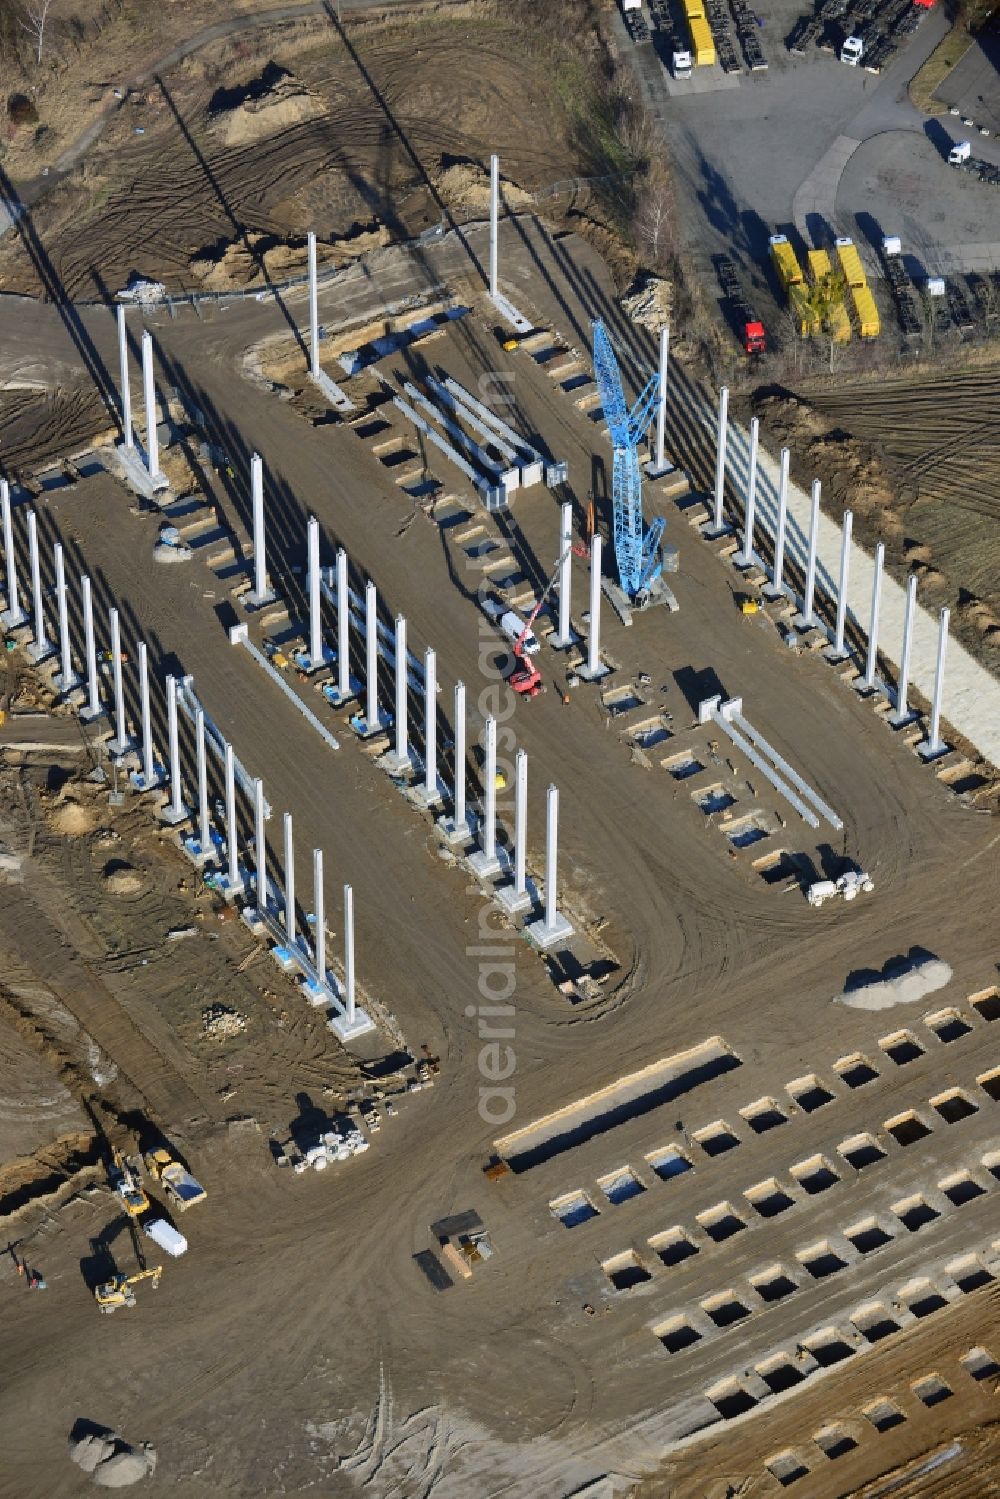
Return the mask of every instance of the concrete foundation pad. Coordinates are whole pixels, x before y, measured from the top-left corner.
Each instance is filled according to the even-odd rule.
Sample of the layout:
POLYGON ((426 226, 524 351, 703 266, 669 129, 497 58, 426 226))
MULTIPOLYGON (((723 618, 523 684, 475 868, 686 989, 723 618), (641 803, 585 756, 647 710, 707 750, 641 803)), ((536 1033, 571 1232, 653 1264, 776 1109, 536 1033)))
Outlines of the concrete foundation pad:
POLYGON ((580 643, 582 637, 571 627, 568 635, 565 639, 560 637, 554 632, 548 637, 545 643, 554 650, 559 651, 569 650, 580 643))
POLYGON ((382 756, 375 762, 378 767, 394 778, 400 778, 410 776, 414 773, 415 767, 412 757, 408 755, 400 756, 393 751, 382 756))
POLYGON ((779 587, 772 582, 767 582, 762 587, 762 593, 767 600, 775 602, 782 601, 790 602, 787 589, 783 586, 779 587))
POLYGON ((332 1007, 335 1001, 335 995, 329 986, 314 979, 303 980, 302 991, 310 1005, 316 1008, 327 1007, 332 1007))
POLYGON ((724 521, 716 527, 714 520, 702 526, 701 531, 703 538, 710 541, 719 540, 733 535, 733 526, 724 521))
POLYGON ((429 789, 423 783, 407 789, 406 796, 416 805, 427 810, 442 804, 444 799, 440 785, 429 789))
POLYGON ((252 589, 241 597, 240 602, 246 612, 254 612, 277 602, 279 596, 272 590, 267 590, 262 594, 258 594, 252 589))
POLYGON ((212 844, 205 850, 197 838, 190 837, 183 840, 182 847, 185 854, 197 868, 201 869, 210 860, 214 860, 216 851, 212 844))
POLYGON ((255 936, 260 936, 266 934, 267 928, 257 907, 249 906, 244 908, 240 914, 240 919, 255 936))
POLYGON ((190 809, 182 806, 179 812, 175 812, 169 802, 160 812, 159 816, 161 821, 171 826, 177 826, 184 822, 189 821, 191 817, 190 809))
POLYGON ((30 660, 37 665, 52 658, 56 653, 54 645, 49 640, 40 644, 33 642, 26 647, 26 653, 30 660))
POLYGON ((311 381, 335 409, 342 413, 352 412, 355 408, 354 403, 326 372, 321 369, 309 375, 311 381))
POLYGON ((328 1027, 341 1041, 346 1042, 370 1033, 376 1029, 375 1024, 361 1007, 356 1006, 353 1021, 348 1022, 345 1014, 336 1014, 328 1020, 328 1027))
POLYGON ((163 472, 158 472, 151 476, 139 450, 135 447, 127 448, 121 443, 115 450, 121 464, 127 482, 141 497, 151 500, 157 494, 169 489, 169 482, 163 472))
POLYGON ((569 939, 574 934, 574 928, 565 916, 557 912, 553 925, 549 928, 543 918, 529 924, 525 927, 525 931, 532 943, 544 952, 558 943, 569 939))
POLYGON ((95 722, 99 719, 106 716, 107 711, 102 705, 93 710, 88 706, 83 707, 80 711, 79 716, 82 722, 87 723, 91 723, 95 722))
POLYGON ((28 617, 24 610, 20 608, 16 611, 6 610, 0 616, 0 622, 6 630, 10 632, 21 629, 27 626, 29 622, 28 617))
POLYGON ((518 894, 513 883, 502 887, 495 892, 495 901, 503 910, 509 916, 519 915, 533 908, 537 899, 537 891, 531 881, 526 881, 526 889, 518 894))
POLYGON ((289 973, 298 968, 298 961, 292 949, 288 946, 280 945, 272 949, 271 956, 282 972, 289 973))
POLYGON ((438 818, 436 825, 441 836, 449 847, 463 847, 473 840, 474 834, 473 828, 468 818, 463 823, 456 825, 453 816, 438 818))
POLYGON ((231 902, 242 896, 245 890, 245 885, 241 877, 231 883, 227 875, 220 875, 215 886, 226 901, 231 902))
POLYGON ((364 715, 359 714, 351 717, 349 721, 351 727, 359 737, 364 740, 373 739, 378 736, 387 734, 388 726, 384 720, 376 720, 370 724, 364 715))
POLYGON ((167 779, 163 767, 154 767, 153 776, 147 781, 142 771, 135 771, 129 776, 134 789, 140 792, 149 792, 162 789, 167 779))
POLYGON ((818 622, 814 615, 808 618, 800 611, 793 616, 791 623, 797 631, 803 634, 818 628, 818 622))
POLYGON ((674 466, 667 460, 661 466, 651 460, 645 466, 644 471, 647 478, 651 480, 655 480, 663 478, 670 474, 674 471, 674 466))
POLYGON ((833 665, 837 665, 850 660, 850 653, 845 650, 837 650, 831 645, 822 651, 823 658, 829 663, 833 665))
POLYGON ((502 866, 500 858, 495 855, 489 859, 483 851, 479 850, 470 855, 465 862, 468 869, 479 879, 488 883, 502 872, 502 866))
POLYGON ((339 689, 335 683, 323 683, 320 689, 323 697, 334 709, 340 709, 355 701, 359 698, 361 690, 361 684, 349 678, 348 691, 344 694, 340 693, 339 689))
POLYGON ((585 663, 576 669, 576 674, 581 680, 589 682, 594 681, 598 681, 612 672, 612 668, 602 662, 597 668, 592 671, 589 666, 585 663))
POLYGON ((951 747, 942 740, 937 746, 933 746, 929 740, 925 740, 917 745, 917 753, 926 764, 939 759, 950 753, 951 747))
POLYGON ((81 692, 83 685, 79 676, 72 672, 68 679, 64 679, 61 672, 55 674, 53 678, 53 684, 57 689, 64 700, 70 699, 73 695, 81 692))
POLYGON ((919 716, 916 710, 912 709, 908 709, 905 714, 899 714, 897 710, 888 715, 886 721, 893 729, 898 731, 906 728, 915 723, 919 716))

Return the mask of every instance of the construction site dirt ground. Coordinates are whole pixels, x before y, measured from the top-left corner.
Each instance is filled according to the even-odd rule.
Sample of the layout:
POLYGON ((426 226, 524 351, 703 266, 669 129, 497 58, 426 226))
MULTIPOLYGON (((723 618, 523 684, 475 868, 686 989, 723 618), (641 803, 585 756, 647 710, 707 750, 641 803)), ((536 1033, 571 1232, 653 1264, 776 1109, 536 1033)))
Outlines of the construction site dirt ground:
MULTIPOLYGON (((62 539, 70 574, 91 576, 103 642, 107 606, 119 607, 128 650, 145 638, 156 673, 193 673, 199 696, 275 806, 294 815, 302 902, 312 846, 326 849, 328 887, 354 886, 360 984, 386 1017, 377 1046, 441 1056, 435 1089, 404 1098, 360 1159, 298 1177, 277 1168, 267 1145, 308 1107, 325 1110, 357 1080, 357 1068, 272 966, 241 928, 196 912, 186 868, 133 792, 119 810, 72 778, 27 818, 47 826, 23 862, 0 917, 7 962, 74 1014, 121 1078, 123 1116, 147 1118, 181 1149, 209 1196, 180 1222, 191 1249, 131 1311, 102 1319, 91 1296, 95 1273, 134 1266, 134 1248, 103 1174, 63 1206, 41 1198, 3 1228, 49 1283, 38 1296, 0 1259, 7 1304, 0 1492, 48 1499, 87 1491, 66 1455, 66 1434, 82 1418, 156 1445, 160 1462, 148 1493, 505 1496, 558 1499, 612 1473, 606 1492, 627 1492, 668 1458, 679 1493, 781 1492, 774 1449, 800 1449, 800 1493, 846 1493, 959 1437, 942 1492, 975 1492, 996 1397, 976 1348, 995 1360, 997 1135, 995 891, 1000 862, 994 821, 944 784, 818 656, 789 654, 766 616, 741 616, 731 573, 653 486, 648 493, 679 549, 678 615, 651 610, 626 630, 605 611, 609 682, 560 694, 566 665, 543 644, 544 697, 516 702, 497 682, 510 663, 476 602, 482 562, 456 539, 462 508, 422 509, 356 430, 309 418, 243 369, 245 351, 286 335, 285 306, 251 304, 219 315, 153 318, 163 386, 201 420, 163 462, 195 478, 218 531, 180 568, 152 562, 158 522, 103 471, 41 492, 36 501, 45 546, 62 539), (325 561, 343 544, 357 585, 376 580, 383 619, 407 615, 411 651, 436 646, 443 713, 459 676, 469 687, 471 738, 491 712, 530 758, 528 872, 542 876, 545 787, 560 786, 561 903, 578 934, 551 967, 492 908, 337 717, 309 695, 342 744, 331 751, 228 635, 248 548, 247 473, 252 448, 264 458, 273 578, 298 607, 307 515, 320 519, 325 561), (809 830, 713 727, 695 725, 698 701, 714 692, 743 696, 745 713, 844 819, 844 832, 809 830), (482 1173, 508 1134, 659 1062, 656 1085, 615 1120, 616 1094, 585 1107, 580 1128, 494 1182, 482 1173), (847 982, 917 949, 937 955, 953 974, 923 1001, 876 1012, 833 1002, 847 982), (435 1245, 430 1224, 469 1209, 482 1216, 496 1253, 467 1280, 437 1291, 413 1258, 435 1245), (513 1117, 482 1099, 496 1081, 483 1057, 495 1004, 511 1004, 513 1117), (816 912, 803 900, 802 879, 839 870, 846 858, 872 871, 875 894, 816 912), (575 1002, 556 986, 582 949, 603 955, 597 991, 575 1002), (247 1031, 215 1042, 202 1033, 202 1009, 217 1000, 248 1017, 247 1031), (861 1413, 869 1393, 902 1402, 906 1421, 884 1436, 861 1413), (926 1420, 909 1383, 936 1369, 954 1390, 926 1420), (95 812, 86 834, 53 833, 54 814, 68 798, 95 812), (856 1446, 822 1457, 815 1435, 838 1421, 856 1446), (124 913, 111 859, 142 873, 124 913), (560 1214, 574 1193, 591 1205, 573 1227, 560 1214), (688 758, 702 768, 680 780, 661 761, 688 758), (767 862, 781 853, 803 857, 797 874, 767 862), (197 935, 167 945, 165 931, 190 924, 197 935), (736 808, 728 822, 711 810, 719 794, 736 808), (640 753, 646 718, 662 732, 640 753), (617 688, 637 704, 612 716, 617 688)), ((525 351, 502 356, 465 250, 346 289, 355 313, 448 278, 472 310, 412 356, 472 384, 480 374, 512 376, 510 419, 569 468, 578 524, 592 488, 603 525, 610 450, 599 428, 525 351)), ((586 354, 590 315, 606 315, 629 369, 648 365, 651 347, 619 318, 610 274, 587 245, 514 222, 505 227, 505 284, 530 316, 586 354)), ((88 310, 67 330, 51 308, 16 321, 2 342, 8 366, 27 356, 68 390, 115 360, 114 320, 88 310)), ((536 590, 558 552, 559 503, 542 487, 518 495, 502 539, 536 590)), ((678 416, 670 441, 696 474, 710 465, 713 434, 678 416)), ((427 369, 391 355, 377 366, 384 379, 427 369)), ((456 470, 425 454, 445 489, 464 497, 456 470)), ((585 607, 587 568, 574 562, 575 616, 585 607)), ((342 307, 340 291, 321 297, 327 326, 342 307)), ((331 953, 343 932, 330 900, 331 953)))

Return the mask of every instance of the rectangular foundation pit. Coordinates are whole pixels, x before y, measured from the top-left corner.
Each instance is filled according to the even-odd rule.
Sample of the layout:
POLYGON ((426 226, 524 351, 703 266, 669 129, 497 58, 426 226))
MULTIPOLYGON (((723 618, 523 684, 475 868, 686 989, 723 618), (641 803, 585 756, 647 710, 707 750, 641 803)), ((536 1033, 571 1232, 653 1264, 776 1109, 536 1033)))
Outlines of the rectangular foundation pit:
POLYGON ((666 742, 672 737, 671 733, 662 717, 658 716, 646 720, 631 727, 628 732, 628 738, 639 748, 645 751, 649 751, 666 742))
POLYGON ((646 706, 648 700, 641 695, 634 687, 625 686, 602 693, 602 703, 611 718, 615 719, 624 716, 638 708, 646 706))
POLYGON ((574 1228, 597 1216, 599 1211, 585 1191, 577 1190, 549 1202, 550 1210, 566 1228, 574 1228))
POLYGON ((814 1196, 826 1191, 841 1179, 825 1155, 817 1154, 790 1167, 790 1174, 808 1194, 814 1196))
POLYGON ((793 1293, 799 1287, 779 1262, 751 1276, 750 1284, 756 1293, 765 1304, 772 1304, 780 1301, 793 1293))
POLYGON ((600 1091, 580 1099, 494 1142, 496 1154, 519 1173, 599 1136, 625 1121, 642 1116, 741 1065, 741 1060, 718 1035, 689 1050, 666 1057, 639 1072, 628 1074, 600 1091))
POLYGON ((704 766, 690 751, 664 758, 661 764, 675 780, 684 780, 700 773, 704 770, 704 766))
POLYGON ((668 1353, 674 1354, 679 1353, 701 1340, 701 1335, 693 1325, 683 1316, 677 1316, 655 1326, 653 1331, 668 1353))
POLYGON ((615 1171, 599 1178, 597 1184, 612 1205, 619 1205, 642 1193, 646 1190, 645 1186, 628 1167, 621 1167, 615 1171))
POLYGON ((844 1231, 844 1237, 860 1255, 868 1255, 892 1243, 893 1235, 887 1231, 874 1216, 856 1223, 844 1231))
POLYGON ((696 805, 707 816, 722 812, 735 805, 736 798, 721 781, 710 786, 702 788, 691 793, 696 805))
POLYGON ((900 1324, 891 1317, 884 1303, 876 1301, 860 1306, 851 1314, 850 1321, 856 1329, 867 1342, 874 1344, 900 1330, 900 1324))
POLYGON ((883 1128, 901 1147, 907 1147, 927 1137, 932 1132, 930 1127, 916 1111, 910 1110, 885 1120, 883 1128))
POLYGON ((1000 988, 994 986, 969 995, 967 1002, 980 1018, 988 1022, 1000 1020, 1000 988))
POLYGON ((737 819, 720 826, 728 841, 737 849, 748 848, 772 835, 775 830, 763 814, 755 813, 748 816, 737 819))
POLYGON ((972 1029, 971 1024, 960 1016, 955 1008, 947 1008, 924 1017, 923 1024, 934 1033, 942 1043, 949 1044, 970 1033, 972 1029))
POLYGON ((741 1117, 755 1134, 761 1134, 788 1122, 788 1117, 776 1099, 770 1096, 763 1096, 739 1111, 741 1117))
POLYGON ((602 1269, 616 1291, 629 1291, 652 1279, 650 1272, 642 1263, 634 1251, 628 1250, 602 1262, 602 1269))
POLYGON ((672 1267, 693 1257, 699 1252, 697 1246, 686 1232, 678 1225, 648 1239, 649 1247, 654 1251, 665 1266, 672 1267))
POLYGON ((693 1169, 692 1163, 685 1153, 675 1146, 668 1146, 649 1153, 645 1157, 648 1166, 661 1180, 668 1181, 693 1169))
POLYGON ((833 1065, 835 1071, 848 1088, 853 1090, 865 1086, 878 1078, 879 1073, 869 1058, 860 1053, 854 1053, 838 1059, 833 1065))

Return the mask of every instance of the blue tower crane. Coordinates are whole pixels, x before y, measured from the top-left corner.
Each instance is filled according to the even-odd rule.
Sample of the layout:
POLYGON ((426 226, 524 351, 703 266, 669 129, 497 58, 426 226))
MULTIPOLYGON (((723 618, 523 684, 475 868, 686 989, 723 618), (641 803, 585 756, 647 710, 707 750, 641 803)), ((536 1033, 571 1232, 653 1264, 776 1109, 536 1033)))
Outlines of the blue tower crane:
POLYGON ((666 524, 662 518, 655 518, 645 530, 642 509, 641 475, 638 446, 648 429, 659 395, 659 375, 652 376, 633 407, 629 408, 625 397, 617 358, 603 322, 598 318, 592 322, 594 373, 613 448, 613 533, 615 556, 622 590, 630 604, 641 609, 649 603, 652 586, 662 573, 664 564, 660 545, 666 524))

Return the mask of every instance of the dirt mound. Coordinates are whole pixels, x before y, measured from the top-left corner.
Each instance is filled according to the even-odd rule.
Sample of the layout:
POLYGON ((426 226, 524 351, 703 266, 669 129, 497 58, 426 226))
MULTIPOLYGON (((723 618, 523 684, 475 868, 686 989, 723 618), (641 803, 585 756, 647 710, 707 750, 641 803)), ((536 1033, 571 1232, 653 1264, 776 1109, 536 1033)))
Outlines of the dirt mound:
POLYGON ((122 861, 113 860, 106 865, 104 871, 104 887, 108 894, 119 896, 128 896, 137 894, 144 888, 145 882, 143 875, 132 866, 122 861))
POLYGON ((293 126, 318 117, 326 112, 324 104, 288 71, 271 62, 258 77, 241 87, 218 91, 211 102, 209 110, 209 132, 227 147, 243 146, 276 135, 293 126))
POLYGON ((657 333, 670 322, 673 299, 673 286, 669 280, 645 274, 637 278, 621 302, 623 311, 635 323, 657 333))
POLYGON ((94 827, 96 819, 92 809, 73 801, 64 801, 52 812, 50 821, 54 831, 65 836, 77 836, 87 833, 94 827))
POLYGON ((894 509, 895 488, 887 466, 873 446, 841 428, 831 427, 823 414, 792 395, 782 393, 754 397, 753 410, 770 436, 791 449, 794 457, 805 470, 821 480, 825 494, 852 508, 856 514, 871 518, 886 539, 899 534, 903 523, 894 509))
MULTIPOLYGON (((225 241, 201 251, 190 261, 190 270, 205 290, 220 291, 284 281, 307 274, 307 242, 303 239, 281 239, 271 235, 250 233, 236 241, 225 241)), ((340 266, 390 243, 392 236, 386 226, 374 219, 365 224, 354 224, 347 235, 316 247, 320 270, 326 265, 340 266)))
MULTIPOLYGON (((490 179, 488 171, 474 163, 457 163, 448 167, 439 174, 434 183, 437 193, 446 206, 471 215, 488 214, 490 205, 490 179)), ((501 175, 500 186, 501 205, 509 210, 518 211, 529 208, 534 202, 533 196, 501 175)))
POLYGON ((957 610, 961 620, 977 631, 984 641, 992 645, 1000 645, 1000 616, 988 602, 965 589, 960 589, 957 610))

